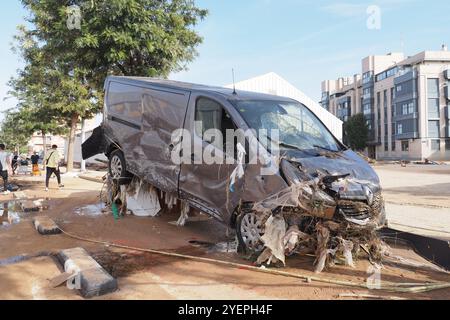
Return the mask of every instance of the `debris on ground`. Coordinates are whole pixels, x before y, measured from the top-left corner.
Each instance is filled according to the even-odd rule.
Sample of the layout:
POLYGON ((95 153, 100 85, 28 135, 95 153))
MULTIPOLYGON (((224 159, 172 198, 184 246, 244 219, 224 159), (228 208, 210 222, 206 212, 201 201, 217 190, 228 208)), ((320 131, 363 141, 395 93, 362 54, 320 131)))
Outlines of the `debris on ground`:
POLYGON ((27 199, 29 197, 24 193, 26 192, 20 191, 16 191, 18 192, 14 192, 13 195, 14 199, 23 200, 23 199, 27 199))
POLYGON ((285 256, 297 253, 301 254, 313 252, 316 257, 315 264, 315 272, 319 273, 328 267, 337 264, 341 264, 354 267, 354 261, 362 254, 367 254, 372 263, 380 263, 387 246, 380 240, 377 234, 377 230, 384 226, 384 207, 381 195, 373 195, 371 207, 366 202, 350 201, 332 197, 325 189, 330 186, 340 190, 345 189, 351 185, 370 186, 370 181, 361 181, 345 176, 329 176, 320 174, 315 178, 306 182, 294 181, 290 187, 254 205, 253 210, 259 215, 267 218, 264 234, 261 238, 265 248, 257 260, 257 264, 282 262, 285 266, 285 256), (363 246, 367 250, 360 250, 363 246))
POLYGON ((131 214, 142 217, 154 217, 159 215, 164 207, 160 206, 162 202, 169 211, 176 207, 180 207, 180 217, 176 223, 177 226, 184 226, 189 219, 189 215, 191 208, 187 202, 179 199, 176 195, 160 191, 151 185, 136 177, 134 177, 129 185, 119 185, 108 175, 105 182, 106 190, 102 189, 102 199, 106 198, 105 201, 108 206, 116 206, 119 212, 123 217, 126 214, 131 214))
MULTIPOLYGON (((7 190, 11 192, 16 192, 20 190, 20 186, 16 184, 15 184, 12 183, 7 185, 7 190)), ((4 190, 3 184, 1 187, 0 185, 0 192, 3 192, 4 190)))
POLYGON ((49 280, 50 282, 50 287, 54 289, 68 282, 68 281, 72 281, 76 275, 76 273, 70 272, 72 273, 65 272, 49 280))
POLYGON ((446 163, 444 162, 439 162, 428 159, 423 160, 425 161, 418 161, 414 162, 414 164, 421 165, 446 165, 446 163))
POLYGON ((146 183, 139 179, 134 178, 131 183, 128 187, 126 191, 126 200, 127 210, 136 216, 143 217, 153 217, 157 216, 161 212, 161 208, 157 191, 154 187, 146 183))
POLYGON ((383 296, 367 294, 344 293, 343 293, 338 295, 338 298, 350 298, 367 299, 386 300, 406 300, 408 299, 400 297, 392 296, 383 296))
POLYGON ((42 199, 37 199, 39 200, 23 200, 19 201, 19 206, 20 204, 21 209, 24 213, 37 212, 41 212, 48 209, 50 207, 49 206, 46 200, 42 199))

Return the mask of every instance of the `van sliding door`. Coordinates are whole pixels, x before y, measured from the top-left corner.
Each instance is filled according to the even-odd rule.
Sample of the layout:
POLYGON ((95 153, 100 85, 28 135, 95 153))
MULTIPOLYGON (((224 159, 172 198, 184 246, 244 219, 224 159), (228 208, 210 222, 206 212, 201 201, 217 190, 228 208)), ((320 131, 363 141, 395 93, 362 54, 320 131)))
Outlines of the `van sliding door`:
POLYGON ((190 91, 185 91, 169 89, 160 89, 155 87, 151 89, 148 88, 144 89, 142 97, 143 111, 141 146, 141 156, 140 171, 142 176, 149 182, 164 191, 176 194, 178 193, 178 182, 180 170, 180 164, 177 164, 172 161, 172 152, 176 142, 172 141, 173 133, 183 128, 186 111, 190 95, 190 91))
POLYGON ((190 137, 184 137, 183 144, 189 143, 191 150, 182 148, 187 163, 182 163, 180 179, 180 192, 181 198, 188 200, 190 204, 224 222, 229 223, 231 215, 238 204, 241 194, 240 190, 243 179, 237 181, 234 192, 230 192, 230 176, 237 166, 237 162, 225 152, 226 148, 226 131, 231 129, 234 133, 236 129, 235 123, 224 103, 209 97, 192 94, 190 101, 185 128, 190 137), (214 138, 208 137, 208 132, 217 134, 214 138), (214 156, 214 161, 210 161, 209 155, 214 156), (223 136, 220 140, 218 136, 223 136))

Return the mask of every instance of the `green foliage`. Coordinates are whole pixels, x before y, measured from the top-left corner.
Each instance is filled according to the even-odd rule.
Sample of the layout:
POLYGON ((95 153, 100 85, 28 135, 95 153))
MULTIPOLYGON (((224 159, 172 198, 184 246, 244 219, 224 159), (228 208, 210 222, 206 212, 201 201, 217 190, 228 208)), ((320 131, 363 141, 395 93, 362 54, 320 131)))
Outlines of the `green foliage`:
POLYGON ((23 4, 33 13, 28 21, 37 27, 32 33, 44 44, 42 48, 44 53, 54 58, 57 62, 71 69, 76 68, 84 70, 85 79, 100 92, 103 87, 104 79, 109 75, 168 77, 171 72, 181 70, 196 57, 196 46, 202 42, 202 38, 193 30, 194 26, 207 15, 207 11, 197 8, 193 0, 45 0, 22 0, 23 4), (69 14, 68 9, 72 4, 81 8, 81 30, 67 28, 67 22, 69 14))
POLYGON ((33 133, 32 124, 29 123, 26 118, 28 115, 24 113, 17 111, 7 111, 2 122, 2 126, 0 132, 0 142, 5 144, 8 150, 14 150, 21 147, 26 146, 33 133))
POLYGON ((344 125, 345 138, 346 142, 353 150, 360 151, 364 150, 366 148, 368 140, 369 129, 366 122, 365 116, 361 113, 353 116, 349 118, 349 119, 344 125))
MULTIPOLYGON (((39 116, 24 118, 27 125, 37 131, 56 134, 64 127, 70 128, 68 158, 68 171, 73 165, 73 143, 76 129, 80 118, 90 118, 102 110, 103 102, 103 84, 108 75, 167 77, 171 72, 186 69, 186 64, 194 59, 197 53, 195 49, 203 40, 192 28, 207 15, 207 11, 197 8, 192 0, 20 0, 30 13, 28 20, 32 30, 20 25, 14 50, 24 59, 25 65, 16 78, 10 80, 11 94, 19 100, 19 113, 13 117, 25 117, 25 109, 39 116), (69 28, 70 7, 75 5, 81 9, 81 24, 79 29, 69 28)), ((10 120, 3 124, 3 132, 10 130, 6 127, 14 122, 10 120)))
MULTIPOLYGON (((18 99, 21 105, 29 106, 33 106, 40 109, 46 109, 45 113, 50 116, 41 120, 46 121, 45 125, 54 125, 54 123, 45 120, 57 120, 68 123, 75 112, 78 116, 89 118, 95 115, 101 108, 102 96, 99 92, 95 90, 85 81, 83 72, 77 68, 71 70, 67 70, 65 65, 57 64, 54 59, 50 56, 45 55, 42 47, 38 45, 38 40, 28 31, 23 26, 19 26, 19 35, 15 36, 16 44, 15 51, 20 53, 26 62, 25 66, 19 73, 17 77, 11 80, 9 84, 12 89, 10 93, 18 99)), ((50 128, 44 131, 50 132, 50 128)))

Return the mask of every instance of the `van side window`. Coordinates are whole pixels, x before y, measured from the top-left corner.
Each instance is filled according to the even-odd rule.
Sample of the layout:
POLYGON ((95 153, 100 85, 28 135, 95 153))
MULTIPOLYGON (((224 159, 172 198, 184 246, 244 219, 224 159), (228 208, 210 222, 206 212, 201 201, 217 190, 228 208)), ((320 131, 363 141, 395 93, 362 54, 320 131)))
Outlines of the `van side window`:
POLYGON ((111 82, 109 89, 108 98, 108 112, 113 115, 117 116, 124 120, 130 120, 134 123, 141 124, 142 122, 142 97, 140 91, 136 90, 136 88, 131 86, 111 82))
MULTIPOLYGON (((226 140, 226 131, 230 129, 235 130, 237 129, 228 113, 224 109, 220 104, 210 99, 206 98, 201 98, 197 100, 195 111, 195 129, 196 133, 199 137, 203 138, 206 131, 214 129, 218 130, 222 133, 223 139, 224 144, 226 140)), ((214 144, 214 141, 205 141, 212 144, 221 149, 224 146, 218 146, 214 144)))

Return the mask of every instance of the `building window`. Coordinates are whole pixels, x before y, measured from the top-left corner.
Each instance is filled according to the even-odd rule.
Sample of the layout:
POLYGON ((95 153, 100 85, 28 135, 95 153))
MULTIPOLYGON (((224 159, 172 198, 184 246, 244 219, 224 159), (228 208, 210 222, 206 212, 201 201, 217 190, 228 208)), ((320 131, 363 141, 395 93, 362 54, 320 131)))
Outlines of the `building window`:
POLYGON ((402 85, 397 85, 396 87, 396 91, 399 92, 402 90, 402 85))
POLYGON ((403 134, 403 126, 401 123, 397 125, 397 134, 399 135, 403 134))
POLYGON ((432 121, 428 121, 428 136, 431 138, 438 138, 440 137, 440 133, 439 121, 433 120, 432 121))
POLYGON ((450 151, 450 139, 446 139, 445 142, 445 149, 446 151, 450 151))
POLYGON ((439 97, 439 79, 435 78, 429 78, 431 79, 427 79, 428 94, 428 98, 435 98, 439 97))
POLYGON ((402 107, 402 115, 407 115, 408 113, 408 106, 407 104, 403 104, 402 107))
POLYGON ((415 106, 414 102, 408 102, 410 103, 406 103, 402 104, 402 115, 404 115, 413 114, 415 111, 415 106))
POLYGON ((396 145, 395 136, 393 136, 392 139, 391 145, 391 149, 392 151, 396 151, 396 145))
POLYGON ((409 141, 402 141, 401 145, 402 147, 402 151, 405 152, 409 152, 409 141))
POLYGON ((439 98, 429 98, 428 101, 428 117, 431 118, 439 118, 439 98))
POLYGON ((415 112, 414 103, 412 102, 411 101, 408 105, 408 112, 409 114, 413 114, 415 112))
POLYGON ((364 73, 362 77, 362 83, 365 84, 370 82, 370 80, 371 82, 373 78, 373 74, 370 70, 369 72, 364 73))
POLYGON ((440 151, 440 140, 431 140, 431 150, 434 151, 440 151))
POLYGON ((389 150, 389 146, 387 140, 385 140, 384 147, 385 152, 388 152, 389 150))
POLYGON ((364 104, 363 109, 363 111, 364 115, 368 115, 372 113, 372 108, 371 104, 364 104))

